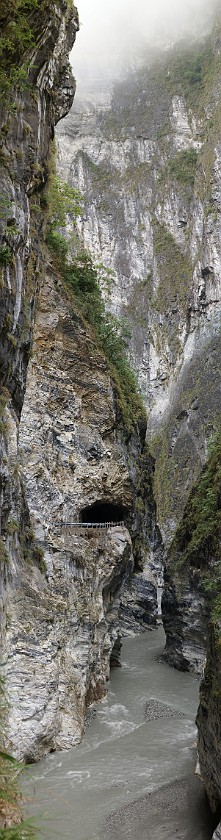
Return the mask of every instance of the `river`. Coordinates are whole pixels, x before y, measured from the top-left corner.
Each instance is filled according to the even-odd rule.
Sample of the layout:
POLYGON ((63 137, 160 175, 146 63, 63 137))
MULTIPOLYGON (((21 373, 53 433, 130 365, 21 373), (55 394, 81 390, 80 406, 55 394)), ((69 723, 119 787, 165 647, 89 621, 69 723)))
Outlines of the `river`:
POLYGON ((96 706, 96 710, 80 746, 67 752, 52 754, 37 764, 26 769, 23 780, 23 794, 29 802, 28 813, 33 814, 45 837, 58 840, 135 840, 158 840, 162 835, 169 840, 208 840, 212 832, 201 785, 194 775, 196 729, 194 722, 198 703, 199 681, 194 675, 180 673, 159 662, 157 657, 164 647, 164 630, 160 629, 124 640, 122 651, 122 667, 112 670, 108 698, 96 706))

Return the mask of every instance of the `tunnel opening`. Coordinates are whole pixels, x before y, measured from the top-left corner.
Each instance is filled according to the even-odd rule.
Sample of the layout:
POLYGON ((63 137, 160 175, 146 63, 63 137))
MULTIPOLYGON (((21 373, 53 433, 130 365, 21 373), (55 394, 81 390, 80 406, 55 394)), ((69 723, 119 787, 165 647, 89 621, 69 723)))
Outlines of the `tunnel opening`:
POLYGON ((107 523, 116 523, 120 522, 124 520, 126 514, 126 510, 123 506, 110 503, 97 502, 90 506, 83 508, 81 512, 80 518, 82 523, 100 524, 107 523))

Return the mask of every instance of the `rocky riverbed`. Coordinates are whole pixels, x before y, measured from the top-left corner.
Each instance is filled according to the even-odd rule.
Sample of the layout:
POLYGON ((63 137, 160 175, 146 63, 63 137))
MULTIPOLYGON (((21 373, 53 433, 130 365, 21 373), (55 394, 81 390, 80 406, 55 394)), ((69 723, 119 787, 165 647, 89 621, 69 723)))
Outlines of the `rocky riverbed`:
POLYGON ((158 840, 162 835, 168 840, 210 840, 213 828, 202 785, 194 774, 196 755, 195 743, 196 731, 194 720, 197 708, 199 683, 196 675, 179 673, 157 659, 164 645, 164 630, 160 629, 124 640, 122 651, 122 668, 112 669, 108 698, 92 708, 97 712, 91 718, 81 745, 74 750, 49 756, 35 767, 27 768, 24 781, 24 793, 32 803, 28 810, 33 814, 41 814, 40 825, 51 833, 56 832, 56 840, 70 840, 74 829, 75 840, 124 840, 129 837, 135 840, 158 840))

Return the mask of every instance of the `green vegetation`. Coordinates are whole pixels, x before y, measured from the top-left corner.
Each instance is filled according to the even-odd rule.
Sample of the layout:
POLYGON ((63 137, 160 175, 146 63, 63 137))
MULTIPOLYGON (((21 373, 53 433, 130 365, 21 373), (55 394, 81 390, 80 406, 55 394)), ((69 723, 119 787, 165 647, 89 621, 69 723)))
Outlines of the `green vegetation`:
POLYGON ((0 829, 0 840, 36 840, 36 831, 35 827, 31 825, 30 821, 21 821, 20 824, 15 825, 9 828, 0 829))
POLYGON ((220 51, 214 47, 215 38, 213 33, 198 43, 194 42, 190 45, 185 42, 177 44, 160 56, 154 55, 151 62, 150 55, 144 56, 143 66, 138 70, 130 72, 126 79, 115 86, 111 109, 103 118, 102 130, 109 136, 123 138, 131 134, 135 125, 140 136, 148 130, 148 138, 156 137, 163 142, 165 137, 172 132, 169 117, 172 96, 184 97, 187 107, 192 109, 196 114, 202 115, 213 91, 221 66, 221 58, 220 51))
POLYGON ((85 166, 92 180, 94 188, 98 188, 100 194, 104 191, 109 189, 113 185, 114 181, 119 178, 119 174, 118 170, 113 167, 108 166, 103 163, 95 164, 86 152, 80 150, 79 155, 79 159, 83 160, 85 166))
MULTIPOLYGON (((104 302, 101 294, 100 283, 107 291, 112 279, 112 273, 105 269, 103 265, 95 267, 89 254, 84 251, 77 252, 72 259, 69 254, 69 248, 73 238, 68 242, 57 229, 65 226, 67 215, 71 216, 74 228, 77 216, 81 213, 82 199, 78 191, 61 181, 52 171, 45 197, 47 209, 47 224, 46 241, 52 256, 55 268, 59 271, 66 285, 73 295, 73 302, 85 319, 93 328, 98 346, 103 352, 109 364, 110 373, 115 386, 118 404, 127 430, 130 434, 138 421, 145 423, 146 417, 145 410, 138 389, 135 377, 126 358, 126 351, 128 346, 129 334, 127 325, 106 311, 104 302)), ((52 158, 52 170, 54 169, 54 158, 52 158)))
POLYGON ((139 420, 145 421, 146 416, 141 397, 139 393, 135 377, 130 367, 126 357, 129 336, 127 326, 118 320, 112 314, 105 312, 105 305, 101 295, 97 271, 92 262, 90 255, 85 252, 79 252, 71 262, 67 259, 68 244, 56 234, 55 238, 50 234, 48 241, 49 246, 53 248, 52 252, 54 257, 56 267, 60 270, 63 279, 73 294, 73 301, 80 312, 93 328, 99 348, 102 350, 109 364, 110 373, 115 384, 119 407, 128 433, 132 432, 135 425, 139 420), (66 247, 66 260, 65 257, 65 245, 66 247))
MULTIPOLYGON (((37 836, 37 830, 30 820, 22 820, 22 813, 21 808, 22 804, 19 786, 19 776, 23 768, 23 764, 17 761, 3 749, 4 737, 7 727, 8 704, 6 698, 4 682, 0 675, 0 826, 0 840, 34 840, 37 836)), ((1 573, 7 567, 9 560, 8 553, 4 541, 0 538, 0 559, 1 573)), ((15 519, 8 520, 6 531, 9 537, 14 535, 19 529, 19 524, 15 519)), ((33 551, 35 561, 41 566, 42 558, 41 550, 38 546, 34 546, 33 551)))
MULTIPOLYGON (((23 766, 4 750, 0 747, 0 821, 2 826, 9 826, 0 828, 0 840, 34 840, 36 837, 36 828, 28 821, 21 821, 21 796, 19 790, 18 779, 23 766)), ((4 680, 0 676, 0 744, 4 739, 4 734, 7 724, 8 704, 6 700, 4 680)))
POLYGON ((190 149, 177 153, 176 157, 172 159, 169 163, 169 172, 177 181, 183 185, 189 186, 193 188, 195 179, 196 169, 198 156, 196 151, 194 149, 190 149))
POLYGON ((190 562, 194 566, 195 559, 203 565, 201 566, 206 566, 211 556, 215 557, 219 554, 220 546, 219 541, 221 522, 221 430, 216 436, 210 447, 210 453, 208 461, 204 468, 197 484, 193 491, 187 504, 182 522, 177 531, 175 540, 183 554, 183 562, 190 562))
POLYGON ((5 408, 9 399, 10 399, 10 395, 7 389, 3 387, 2 388, 0 394, 0 434, 5 435, 6 435, 7 431, 7 421, 4 416, 5 408))
POLYGON ((172 467, 170 456, 170 447, 167 429, 163 429, 159 435, 155 435, 151 443, 151 451, 156 462, 156 466, 154 474, 154 495, 157 504, 158 518, 161 527, 170 516, 170 506, 171 498, 170 487, 174 479, 174 475, 171 475, 172 467))
POLYGON ((9 558, 8 557, 8 553, 5 544, 1 538, 0 539, 0 566, 2 571, 2 567, 5 567, 8 563, 9 558))
POLYGON ((13 520, 8 520, 6 528, 7 530, 8 535, 12 535, 18 531, 19 529, 19 525, 17 521, 12 519, 13 520))
POLYGON ((1 26, 0 45, 0 103, 6 103, 12 87, 19 89, 27 83, 27 62, 24 58, 34 43, 34 34, 32 24, 32 14, 39 6, 39 0, 10 0, 6 5, 4 0, 0 0, 0 22, 1 26))
MULTIPOLYGON (((214 48, 215 41, 214 32, 199 45, 193 44, 188 48, 184 45, 183 50, 175 48, 169 59, 167 72, 165 76, 165 81, 168 92, 172 94, 184 96, 187 107, 191 109, 197 117, 204 118, 209 104, 211 115, 205 122, 205 134, 203 147, 199 155, 199 186, 202 200, 208 199, 211 193, 211 173, 214 162, 214 151, 220 132, 220 98, 218 94, 221 71, 221 57, 220 50, 214 48)), ((189 166, 190 178, 193 182, 196 169, 196 162, 189 159, 189 166)), ((181 167, 179 167, 180 173, 173 171, 173 175, 184 184, 184 180, 182 180, 181 167)), ((188 171, 184 160, 183 179, 187 176, 186 185, 188 184, 188 171)))
POLYGON ((185 509, 182 521, 177 530, 170 552, 170 562, 185 573, 189 568, 200 570, 201 583, 205 590, 211 594, 213 602, 212 614, 214 619, 221 619, 221 560, 220 547, 221 525, 221 429, 215 437, 210 447, 210 452, 208 460, 195 487, 191 493, 185 509))
POLYGON ((174 48, 169 57, 167 73, 165 80, 168 90, 174 92, 174 84, 176 87, 176 95, 180 94, 184 95, 188 106, 197 109, 203 107, 205 96, 207 92, 212 86, 214 74, 214 62, 221 66, 220 58, 215 59, 213 44, 210 37, 198 45, 193 44, 188 47, 185 42, 182 47, 174 48))
POLYGON ((145 162, 141 163, 137 163, 132 165, 127 168, 122 176, 120 176, 123 185, 132 190, 132 191, 143 187, 145 190, 150 183, 151 171, 151 165, 145 162))
MULTIPOLYGON (((45 574, 46 570, 46 566, 44 558, 44 552, 42 548, 36 541, 35 534, 32 527, 28 523, 23 529, 20 535, 20 543, 22 550, 24 561, 28 563, 30 566, 37 565, 37 566, 42 574, 45 574)), ((10 533, 9 529, 7 524, 7 532, 10 533)))
POLYGON ((137 461, 137 483, 135 507, 137 523, 137 530, 135 536, 132 536, 135 567, 134 571, 143 570, 144 562, 148 548, 148 541, 145 530, 145 526, 147 521, 147 511, 149 511, 149 515, 154 506, 153 497, 153 484, 154 462, 146 443, 137 461))
MULTIPOLYGON (((154 495, 157 504, 158 518, 159 523, 162 530, 167 529, 169 524, 180 519, 181 511, 183 510, 186 498, 186 488, 191 486, 197 481, 200 468, 200 462, 196 455, 196 451, 192 452, 186 440, 178 440, 173 449, 171 430, 168 423, 161 428, 159 433, 154 436, 151 442, 151 451, 156 462, 154 477, 154 495), (177 490, 171 493, 171 487, 177 490)), ((186 392, 184 392, 184 401, 186 396, 186 392)))
MULTIPOLYGON (((70 216, 74 222, 82 210, 82 197, 78 190, 70 186, 65 182, 60 180, 53 170, 49 176, 47 188, 46 199, 48 223, 48 236, 52 235, 56 240, 56 232, 57 228, 65 227, 67 218, 67 216, 70 216)), ((52 155, 55 156, 55 150, 52 150, 52 155)), ((54 168, 54 160, 51 167, 54 168)), ((57 237, 59 237, 59 233, 57 233, 57 237)))
POLYGON ((48 160, 49 173, 46 190, 41 197, 41 212, 45 212, 46 222, 46 241, 52 252, 54 248, 55 257, 60 264, 67 255, 68 249, 67 241, 61 233, 61 229, 66 227, 68 217, 71 219, 74 231, 77 217, 81 214, 83 201, 81 193, 76 189, 60 179, 56 172, 56 163, 57 151, 55 141, 51 141, 50 145, 49 162, 48 160))
POLYGON ((23 821, 19 822, 20 816, 20 796, 18 784, 18 777, 23 767, 9 755, 3 751, 0 751, 0 819, 7 824, 8 823, 10 827, 0 829, 0 840, 34 840, 36 837, 36 828, 28 821, 23 821))
MULTIPOLYGON (((7 0, 0 0, 0 103, 12 107, 10 101, 10 92, 12 87, 18 91, 27 86, 28 82, 29 68, 28 55, 31 49, 35 46, 39 36, 39 27, 47 23, 49 9, 54 7, 52 0, 7 0)), ((68 6, 74 6, 73 0, 69 0, 68 6)))
POLYGON ((0 266, 4 266, 4 267, 10 264, 12 260, 12 252, 10 247, 6 245, 2 245, 1 247, 0 245, 0 266))
POLYGON ((212 210, 213 220, 216 221, 217 215, 217 205, 212 196, 211 191, 216 146, 219 141, 220 133, 221 107, 220 100, 219 97, 215 108, 212 115, 207 124, 207 130, 205 140, 200 157, 200 170, 201 174, 200 193, 201 200, 208 206, 208 213, 212 205, 212 210))
POLYGON ((7 195, 2 193, 0 196, 0 220, 3 221, 1 220, 5 221, 7 218, 8 212, 11 206, 11 202, 8 197, 7 195))
POLYGON ((42 574, 45 574, 47 569, 46 564, 44 558, 44 553, 43 549, 38 545, 36 543, 32 549, 32 556, 35 563, 37 563, 39 569, 42 574))
MULTIPOLYGON (((155 221, 153 227, 154 233, 154 249, 157 260, 160 281, 153 302, 154 309, 160 312, 164 315, 171 311, 171 304, 175 303, 186 312, 188 307, 188 300, 192 275, 192 267, 190 263, 188 255, 183 253, 176 243, 171 233, 162 225, 155 221)), ((168 341, 172 348, 173 336, 170 325, 168 323, 168 341)), ((175 347, 176 353, 179 348, 175 347)), ((164 328, 167 329, 166 323, 164 328)))

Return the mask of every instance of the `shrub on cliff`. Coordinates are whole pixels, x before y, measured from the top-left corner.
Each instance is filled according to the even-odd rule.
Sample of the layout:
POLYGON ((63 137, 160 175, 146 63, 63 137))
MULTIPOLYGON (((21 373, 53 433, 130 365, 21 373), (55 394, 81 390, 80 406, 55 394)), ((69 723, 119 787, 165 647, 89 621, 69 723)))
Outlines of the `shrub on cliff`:
POLYGON ((170 562, 179 570, 179 574, 185 573, 189 569, 195 570, 199 573, 202 586, 211 598, 212 606, 212 614, 215 619, 221 619, 221 428, 210 444, 208 460, 195 487, 191 493, 185 509, 182 521, 178 528, 170 550, 170 562))
MULTIPOLYGON (((37 837, 35 827, 28 821, 21 820, 21 796, 18 785, 18 778, 22 768, 22 764, 18 762, 10 755, 0 748, 0 840, 33 840, 37 837)), ((3 740, 7 721, 8 705, 5 696, 4 680, 0 676, 0 744, 3 740)))
MULTIPOLYGON (((79 191, 62 180, 56 175, 54 158, 55 150, 53 150, 51 157, 51 169, 48 181, 46 198, 47 212, 47 236, 53 237, 56 233, 59 237, 58 228, 65 228, 66 224, 67 216, 70 216, 74 225, 82 209, 82 197, 79 191)), ((58 253, 59 256, 59 249, 57 249, 58 253)))
POLYGON ((39 37, 41 27, 47 24, 48 16, 48 9, 53 6, 52 0, 6 0, 0 0, 0 104, 6 105, 11 108, 12 106, 10 94, 12 88, 20 90, 26 86, 28 82, 29 66, 28 56, 35 45, 39 37))
POLYGON ((127 327, 125 323, 106 311, 99 284, 99 277, 96 269, 89 254, 81 251, 71 262, 64 261, 62 267, 62 275, 65 282, 73 292, 75 302, 77 307, 89 324, 93 327, 98 345, 103 352, 109 364, 110 372, 115 386, 118 403, 127 432, 131 433, 136 423, 140 422, 144 425, 146 421, 146 415, 141 396, 139 392, 135 376, 129 365, 126 354, 129 336, 127 327))
POLYGON ((119 408, 127 431, 131 433, 137 422, 145 426, 146 422, 146 415, 141 396, 139 392, 135 376, 131 369, 126 355, 128 346, 129 334, 126 323, 118 319, 106 310, 100 287, 106 287, 107 293, 112 279, 112 272, 101 265, 95 266, 89 253, 84 250, 79 250, 79 241, 76 231, 76 221, 82 210, 82 197, 78 190, 66 183, 60 180, 56 173, 56 150, 53 144, 51 148, 50 171, 47 188, 43 199, 46 209, 46 241, 50 251, 55 269, 59 272, 65 283, 72 292, 75 304, 85 319, 93 328, 98 346, 103 352, 107 360, 115 388, 119 408), (72 230, 69 240, 61 232, 67 228, 67 220, 71 220, 72 230), (70 251, 75 252, 73 257, 70 251))
POLYGON ((208 461, 203 470, 196 486, 193 490, 185 510, 183 520, 178 529, 176 539, 184 552, 184 558, 192 561, 196 555, 198 560, 202 556, 203 562, 208 559, 209 554, 219 552, 220 544, 221 514, 221 429, 214 438, 210 446, 209 456, 208 461))
POLYGON ((34 40, 34 36, 31 17, 33 12, 39 7, 39 0, 10 0, 7 4, 4 0, 0 0, 0 23, 1 27, 0 42, 0 103, 6 104, 12 87, 20 88, 27 80, 27 68, 25 64, 25 56, 29 49, 33 46, 34 40))
MULTIPOLYGON (((127 431, 131 433, 136 423, 140 422, 145 426, 146 416, 141 396, 139 392, 135 376, 130 367, 126 354, 129 336, 127 325, 106 311, 100 285, 105 286, 105 276, 104 267, 100 266, 101 278, 98 269, 94 266, 91 256, 84 250, 79 252, 73 257, 69 257, 69 247, 67 241, 58 229, 64 227, 68 215, 72 217, 73 226, 81 209, 81 198, 78 191, 58 179, 54 173, 49 178, 49 185, 46 198, 48 219, 46 239, 53 261, 55 269, 59 271, 64 281, 72 292, 75 304, 88 323, 93 327, 98 346, 103 352, 109 364, 110 371, 115 387, 118 403, 127 431)), ((107 285, 111 279, 107 270, 107 285)))

